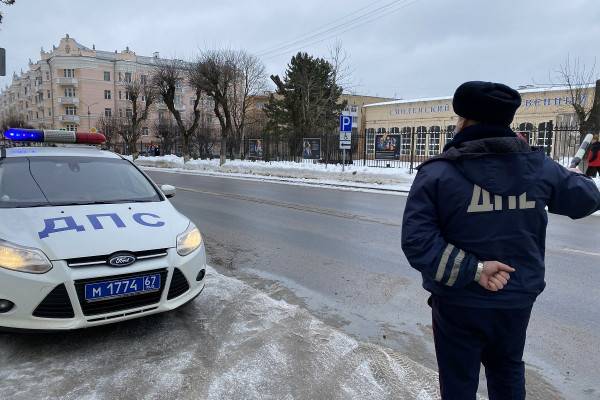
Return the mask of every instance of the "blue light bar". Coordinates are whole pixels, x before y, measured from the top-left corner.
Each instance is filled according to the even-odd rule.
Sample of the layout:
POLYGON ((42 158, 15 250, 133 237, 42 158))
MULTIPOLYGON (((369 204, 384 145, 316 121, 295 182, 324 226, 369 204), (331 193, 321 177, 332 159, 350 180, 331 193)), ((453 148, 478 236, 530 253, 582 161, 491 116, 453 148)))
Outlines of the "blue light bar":
POLYGON ((10 140, 17 141, 44 142, 44 131, 42 130, 31 129, 19 128, 10 128, 4 132, 5 138, 10 140))

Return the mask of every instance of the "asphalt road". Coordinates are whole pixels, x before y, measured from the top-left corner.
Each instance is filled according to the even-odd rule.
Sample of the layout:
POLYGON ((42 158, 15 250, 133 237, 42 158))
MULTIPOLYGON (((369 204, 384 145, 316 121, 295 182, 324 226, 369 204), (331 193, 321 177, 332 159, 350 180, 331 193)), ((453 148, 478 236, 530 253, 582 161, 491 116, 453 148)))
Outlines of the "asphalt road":
MULTIPOLYGON (((149 174, 159 183, 168 183, 179 187, 173 204, 196 223, 203 233, 211 262, 220 271, 239 278, 274 297, 300 306, 327 323, 360 340, 377 343, 406 355, 426 367, 435 368, 429 310, 425 303, 427 296, 420 284, 420 276, 408 264, 400 247, 401 220, 406 198, 398 195, 359 192, 251 181, 229 178, 167 173, 154 171, 149 174)), ((597 368, 600 361, 600 293, 596 278, 600 260, 600 217, 591 217, 577 222, 560 216, 550 216, 547 252, 547 288, 535 305, 530 327, 525 357, 527 363, 528 399, 600 399, 600 382, 597 368)))

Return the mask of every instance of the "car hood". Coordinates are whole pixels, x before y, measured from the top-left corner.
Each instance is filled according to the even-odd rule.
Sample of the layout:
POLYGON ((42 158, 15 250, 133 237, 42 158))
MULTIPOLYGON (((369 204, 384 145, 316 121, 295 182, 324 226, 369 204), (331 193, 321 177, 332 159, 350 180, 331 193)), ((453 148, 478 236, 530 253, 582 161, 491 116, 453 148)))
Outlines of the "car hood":
POLYGON ((0 209, 0 239, 24 246, 41 249, 52 260, 58 260, 111 254, 118 251, 138 251, 176 247, 176 237, 188 227, 189 220, 177 211, 168 200, 159 202, 69 206, 59 207, 43 207, 0 209))

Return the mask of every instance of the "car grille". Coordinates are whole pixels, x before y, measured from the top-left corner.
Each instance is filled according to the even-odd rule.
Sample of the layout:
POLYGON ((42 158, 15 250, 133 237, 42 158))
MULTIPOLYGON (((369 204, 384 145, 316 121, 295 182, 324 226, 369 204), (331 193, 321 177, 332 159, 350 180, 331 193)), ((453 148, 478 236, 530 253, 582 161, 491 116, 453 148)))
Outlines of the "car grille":
MULTIPOLYGON (((69 267, 74 268, 87 267, 91 266, 104 265, 108 265, 108 261, 111 255, 116 253, 112 253, 112 254, 89 257, 73 258, 66 260, 69 267)), ((153 258, 157 258, 167 256, 167 249, 156 249, 152 250, 148 250, 135 252, 129 252, 136 257, 137 261, 142 260, 153 258)))
POLYGON ((167 269, 159 269, 155 270, 147 271, 89 279, 75 281, 75 285, 79 301, 84 315, 88 316, 108 313, 140 307, 158 303, 160 301, 165 285, 167 277, 167 269), (129 278, 137 276, 154 274, 158 272, 161 276, 161 289, 158 291, 127 296, 106 300, 91 302, 86 302, 85 297, 85 285, 91 283, 129 278))
POLYGON ((187 280, 181 271, 177 268, 175 268, 174 271, 169 290, 167 299, 170 300, 174 298, 178 297, 182 295, 190 289, 189 284, 187 280))
POLYGON ((58 319, 69 318, 74 318, 74 311, 66 288, 64 284, 61 284, 53 289, 44 299, 33 312, 33 316, 37 317, 58 319))

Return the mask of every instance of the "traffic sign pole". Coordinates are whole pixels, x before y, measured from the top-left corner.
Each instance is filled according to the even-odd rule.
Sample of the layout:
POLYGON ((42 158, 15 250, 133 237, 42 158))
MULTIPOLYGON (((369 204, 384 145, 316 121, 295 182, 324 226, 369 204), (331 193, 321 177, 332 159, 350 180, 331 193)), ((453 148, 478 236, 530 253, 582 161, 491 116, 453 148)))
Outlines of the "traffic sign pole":
POLYGON ((343 155, 342 172, 346 171, 345 170, 346 149, 351 149, 351 143, 352 121, 352 117, 348 115, 340 115, 340 133, 339 148, 343 151, 343 155))

